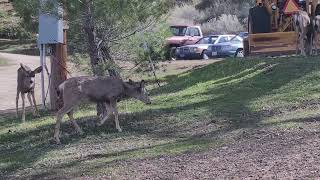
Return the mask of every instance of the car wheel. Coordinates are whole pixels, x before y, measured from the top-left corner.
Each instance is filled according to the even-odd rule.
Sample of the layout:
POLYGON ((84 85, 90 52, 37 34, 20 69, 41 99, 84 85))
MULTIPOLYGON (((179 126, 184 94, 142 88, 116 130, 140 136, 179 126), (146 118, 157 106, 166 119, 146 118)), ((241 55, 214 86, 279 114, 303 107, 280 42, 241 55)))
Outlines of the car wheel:
POLYGON ((176 47, 172 47, 170 50, 170 60, 176 61, 175 60, 177 59, 175 52, 176 54, 176 47))
POLYGON ((202 59, 204 60, 208 60, 209 58, 207 54, 206 55, 207 51, 205 49, 202 53, 202 59))
POLYGON ((237 58, 243 58, 244 57, 244 53, 243 49, 238 49, 235 54, 234 57, 237 58))

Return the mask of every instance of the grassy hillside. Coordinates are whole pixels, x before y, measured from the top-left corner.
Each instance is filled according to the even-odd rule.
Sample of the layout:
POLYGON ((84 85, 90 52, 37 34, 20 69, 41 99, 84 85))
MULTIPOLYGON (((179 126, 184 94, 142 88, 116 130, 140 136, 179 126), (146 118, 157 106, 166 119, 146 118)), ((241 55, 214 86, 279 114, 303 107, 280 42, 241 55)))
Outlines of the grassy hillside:
POLYGON ((112 122, 100 128, 95 127, 95 111, 91 106, 83 107, 77 112, 76 116, 86 134, 80 137, 76 135, 69 121, 65 122, 62 127, 62 146, 55 145, 52 141, 54 123, 54 116, 44 112, 42 114, 42 118, 34 119, 28 115, 26 124, 21 124, 19 120, 9 114, 0 116, 0 176, 27 178, 106 177, 123 178, 120 174, 132 175, 133 169, 129 164, 137 161, 146 162, 153 157, 174 156, 196 152, 203 152, 235 142, 244 137, 245 132, 266 128, 276 129, 278 131, 294 131, 304 126, 305 121, 316 118, 319 110, 319 99, 320 61, 316 58, 282 58, 278 59, 248 59, 239 61, 232 59, 215 63, 202 68, 164 78, 167 84, 160 88, 151 90, 153 104, 149 106, 134 101, 122 102, 119 109, 123 113, 120 118, 120 124, 125 132, 117 133, 112 122))

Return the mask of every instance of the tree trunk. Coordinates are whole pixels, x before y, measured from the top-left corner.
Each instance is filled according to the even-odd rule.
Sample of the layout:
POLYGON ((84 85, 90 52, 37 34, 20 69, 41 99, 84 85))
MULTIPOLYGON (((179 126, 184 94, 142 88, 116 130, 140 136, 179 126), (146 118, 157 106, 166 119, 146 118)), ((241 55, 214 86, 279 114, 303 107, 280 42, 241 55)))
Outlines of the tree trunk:
POLYGON ((66 63, 67 55, 67 47, 66 40, 67 36, 66 34, 66 30, 65 28, 63 32, 64 36, 64 42, 63 44, 59 43, 60 44, 53 45, 52 50, 51 62, 51 66, 50 89, 50 108, 52 111, 56 111, 63 107, 63 102, 62 98, 58 98, 57 95, 57 89, 59 85, 67 79, 66 63))
POLYGON ((99 75, 99 73, 97 70, 97 66, 99 61, 98 56, 98 50, 96 38, 96 34, 95 30, 94 23, 92 8, 92 1, 90 0, 86 0, 85 3, 85 15, 83 21, 83 27, 88 39, 89 48, 88 46, 89 51, 90 61, 92 69, 93 74, 95 75, 99 75))
MULTIPOLYGON (((88 46, 89 52, 90 60, 92 71, 94 75, 101 76, 103 75, 102 72, 98 71, 97 64, 98 66, 99 61, 98 52, 99 54, 98 46, 96 38, 96 34, 95 30, 94 23, 92 8, 92 3, 94 3, 90 0, 85 0, 85 8, 84 6, 85 11, 85 15, 83 21, 83 26, 84 30, 86 33, 88 40, 89 48, 88 46)), ((99 116, 102 114, 105 114, 105 107, 103 103, 97 103, 96 108, 98 117, 99 116)))

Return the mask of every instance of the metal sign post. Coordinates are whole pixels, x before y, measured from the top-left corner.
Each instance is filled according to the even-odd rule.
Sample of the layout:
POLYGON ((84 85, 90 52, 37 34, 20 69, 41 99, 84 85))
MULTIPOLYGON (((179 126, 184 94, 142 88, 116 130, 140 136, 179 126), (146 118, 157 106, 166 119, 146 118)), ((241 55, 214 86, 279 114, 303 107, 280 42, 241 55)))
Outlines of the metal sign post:
POLYGON ((42 102, 41 109, 45 109, 45 95, 44 76, 45 67, 44 60, 46 58, 45 47, 45 46, 46 45, 42 44, 40 46, 40 64, 42 68, 41 75, 41 96, 42 102))

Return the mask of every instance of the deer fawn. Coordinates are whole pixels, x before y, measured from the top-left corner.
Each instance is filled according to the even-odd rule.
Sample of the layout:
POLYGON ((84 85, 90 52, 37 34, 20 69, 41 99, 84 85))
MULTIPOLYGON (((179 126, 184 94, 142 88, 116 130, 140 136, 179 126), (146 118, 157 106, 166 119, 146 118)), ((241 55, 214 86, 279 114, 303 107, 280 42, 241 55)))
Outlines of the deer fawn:
POLYGON ((34 92, 35 84, 35 74, 39 73, 42 71, 42 67, 39 67, 32 71, 28 66, 21 64, 20 63, 20 67, 17 72, 18 73, 17 80, 17 86, 16 105, 16 112, 17 118, 19 118, 18 107, 19 100, 19 96, 21 93, 22 103, 22 121, 25 122, 25 95, 26 93, 29 101, 29 102, 33 109, 33 115, 35 116, 39 116, 39 113, 36 104, 35 96, 34 92), (32 99, 31 101, 31 97, 32 95, 32 99))

